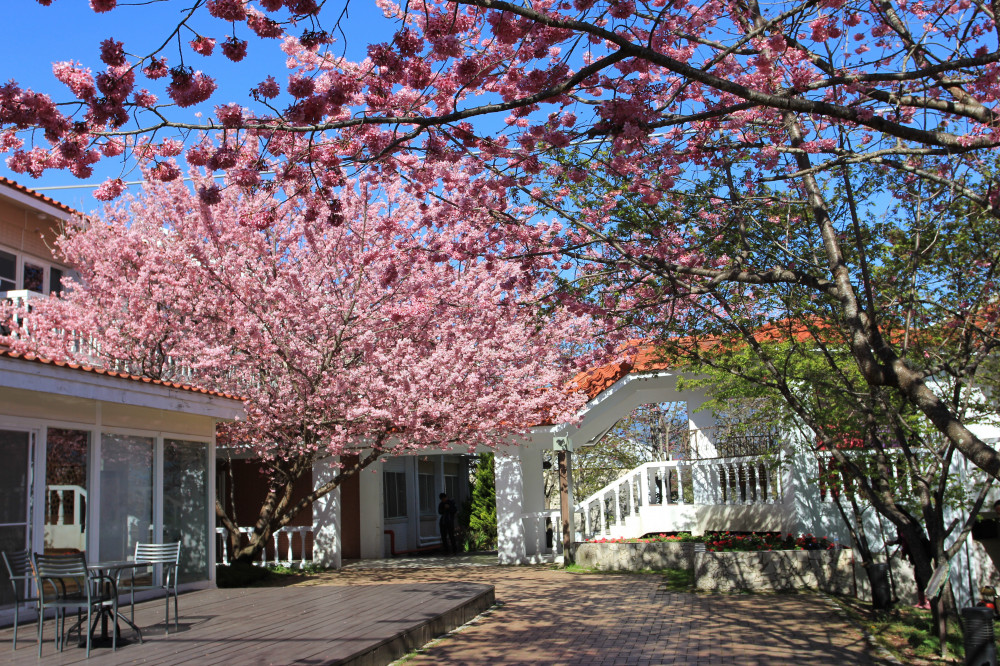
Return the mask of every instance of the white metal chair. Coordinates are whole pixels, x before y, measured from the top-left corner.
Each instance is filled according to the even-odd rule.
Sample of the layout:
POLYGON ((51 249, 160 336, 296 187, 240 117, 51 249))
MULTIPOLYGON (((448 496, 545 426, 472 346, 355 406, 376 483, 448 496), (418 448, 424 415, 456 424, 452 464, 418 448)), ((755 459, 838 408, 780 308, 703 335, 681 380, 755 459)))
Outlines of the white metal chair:
POLYGON ((164 590, 166 606, 165 623, 165 632, 169 635, 169 615, 170 597, 172 592, 174 603, 175 631, 179 630, 177 591, 177 579, 181 541, 174 543, 165 544, 143 543, 136 543, 134 560, 137 564, 158 565, 162 566, 162 578, 157 582, 155 568, 150 571, 151 579, 149 585, 137 585, 135 578, 136 567, 131 569, 131 586, 130 590, 131 618, 134 623, 135 590, 164 590))

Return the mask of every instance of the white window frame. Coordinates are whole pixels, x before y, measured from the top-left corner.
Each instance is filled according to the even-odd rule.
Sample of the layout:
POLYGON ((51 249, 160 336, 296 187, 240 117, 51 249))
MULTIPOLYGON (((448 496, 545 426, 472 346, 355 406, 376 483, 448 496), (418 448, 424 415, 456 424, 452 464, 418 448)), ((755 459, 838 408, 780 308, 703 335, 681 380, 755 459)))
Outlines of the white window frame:
POLYGON ((0 293, 8 291, 19 291, 24 290, 24 264, 29 263, 43 268, 43 283, 41 291, 31 290, 48 296, 54 290, 51 279, 52 268, 54 268, 62 272, 63 277, 71 276, 75 277, 77 274, 69 268, 46 259, 34 256, 4 245, 0 245, 0 250, 15 257, 15 265, 14 288, 7 289, 0 286, 0 293))

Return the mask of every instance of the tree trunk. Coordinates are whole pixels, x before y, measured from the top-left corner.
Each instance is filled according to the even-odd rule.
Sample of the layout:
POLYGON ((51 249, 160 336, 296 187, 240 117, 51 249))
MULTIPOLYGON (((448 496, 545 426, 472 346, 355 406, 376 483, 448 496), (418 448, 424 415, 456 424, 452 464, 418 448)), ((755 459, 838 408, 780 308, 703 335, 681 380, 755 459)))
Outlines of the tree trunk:
POLYGON ((247 544, 243 544, 239 527, 234 518, 229 516, 222 504, 216 500, 216 514, 227 531, 233 561, 252 563, 258 561, 275 533, 290 522, 299 512, 337 488, 346 480, 379 459, 380 449, 375 448, 363 458, 359 457, 357 461, 342 468, 334 478, 320 487, 314 489, 296 502, 291 501, 294 484, 315 461, 311 456, 283 462, 277 476, 283 479, 283 484, 277 484, 269 490, 260 508, 252 530, 247 536, 247 544))

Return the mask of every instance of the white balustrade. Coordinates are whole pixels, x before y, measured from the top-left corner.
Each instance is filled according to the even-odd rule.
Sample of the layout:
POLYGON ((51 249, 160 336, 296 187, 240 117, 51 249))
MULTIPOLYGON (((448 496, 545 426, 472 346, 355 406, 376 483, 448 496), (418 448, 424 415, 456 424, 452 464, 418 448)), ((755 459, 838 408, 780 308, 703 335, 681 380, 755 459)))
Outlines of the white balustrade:
MULTIPOLYGON (((254 563, 261 566, 265 566, 269 564, 303 567, 312 563, 311 558, 306 558, 307 548, 307 539, 313 535, 314 531, 313 526, 286 526, 274 532, 272 536, 272 542, 274 557, 269 562, 267 548, 262 550, 259 561, 254 563), (301 556, 296 559, 295 539, 297 535, 300 547, 297 553, 301 556), (287 536, 282 545, 281 534, 287 536)), ((216 533, 221 539, 221 547, 219 551, 222 563, 229 566, 231 558, 227 530, 223 527, 216 527, 216 533)), ((253 528, 243 527, 239 529, 241 534, 249 535, 253 533, 253 528)))
POLYGON ((85 488, 75 485, 47 485, 49 507, 46 515, 50 517, 55 513, 55 521, 48 521, 50 525, 67 526, 79 526, 83 525, 88 494, 85 488), (67 506, 72 507, 72 516, 67 520, 67 506))
POLYGON ((622 532, 625 518, 637 518, 650 507, 710 505, 770 505, 782 503, 782 492, 777 481, 779 477, 771 461, 754 456, 740 458, 660 461, 647 463, 632 470, 581 502, 583 532, 586 538, 598 538, 609 534, 622 532))
POLYGON ((46 503, 44 534, 44 540, 46 548, 86 550, 86 523, 88 495, 86 489, 77 485, 57 484, 47 486, 45 499, 46 503))

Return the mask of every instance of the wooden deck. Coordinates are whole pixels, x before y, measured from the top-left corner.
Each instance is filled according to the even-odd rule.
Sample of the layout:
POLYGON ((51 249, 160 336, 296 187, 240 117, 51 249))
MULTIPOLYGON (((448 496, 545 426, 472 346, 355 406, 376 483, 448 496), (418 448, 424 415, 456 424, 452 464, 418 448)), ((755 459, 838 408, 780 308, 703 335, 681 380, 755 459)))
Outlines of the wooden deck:
POLYGON ((226 663, 265 664, 336 664, 367 665, 386 664, 471 619, 494 604, 494 587, 476 583, 450 582, 344 586, 327 586, 204 590, 180 595, 180 632, 164 635, 164 603, 162 599, 136 604, 136 624, 142 629, 144 641, 141 645, 123 623, 122 636, 131 642, 114 652, 109 648, 93 648, 89 663, 84 650, 73 643, 60 654, 54 646, 54 621, 47 619, 41 660, 37 658, 36 623, 21 624, 16 652, 11 650, 12 628, 0 629, 0 663, 23 664, 127 664, 139 662, 154 664, 203 664, 226 663))

